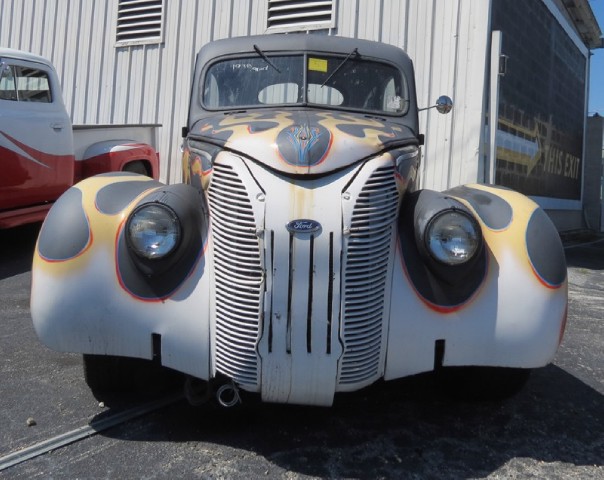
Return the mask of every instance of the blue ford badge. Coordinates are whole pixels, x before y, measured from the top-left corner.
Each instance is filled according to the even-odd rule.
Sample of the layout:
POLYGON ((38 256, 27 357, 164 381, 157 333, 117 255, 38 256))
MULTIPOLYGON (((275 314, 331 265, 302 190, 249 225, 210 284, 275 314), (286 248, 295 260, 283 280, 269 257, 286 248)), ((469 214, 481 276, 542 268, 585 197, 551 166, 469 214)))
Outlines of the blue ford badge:
POLYGON ((313 220, 307 219, 299 219, 289 222, 286 226, 287 230, 292 233, 313 233, 321 230, 321 226, 319 222, 313 220))

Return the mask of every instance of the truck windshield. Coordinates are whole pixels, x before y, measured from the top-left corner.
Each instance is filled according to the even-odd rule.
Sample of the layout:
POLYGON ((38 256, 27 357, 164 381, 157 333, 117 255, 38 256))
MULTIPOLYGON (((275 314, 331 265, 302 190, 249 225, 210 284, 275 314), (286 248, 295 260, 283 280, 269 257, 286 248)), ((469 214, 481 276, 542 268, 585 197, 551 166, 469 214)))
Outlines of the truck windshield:
POLYGON ((204 79, 199 86, 202 105, 209 110, 235 109, 287 105, 313 105, 346 110, 360 111, 390 115, 404 115, 408 106, 408 90, 404 76, 400 70, 390 64, 359 58, 354 51, 350 56, 337 56, 306 54, 282 56, 257 56, 225 60, 214 63, 207 69, 204 79))

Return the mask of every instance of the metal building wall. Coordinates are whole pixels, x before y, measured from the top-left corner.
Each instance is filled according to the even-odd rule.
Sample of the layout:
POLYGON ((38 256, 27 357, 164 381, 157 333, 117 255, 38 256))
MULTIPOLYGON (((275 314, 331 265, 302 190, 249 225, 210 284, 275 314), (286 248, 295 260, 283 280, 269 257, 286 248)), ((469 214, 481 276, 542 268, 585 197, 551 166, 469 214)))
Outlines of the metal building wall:
POLYGON ((490 1, 478 0, 339 0, 337 35, 381 41, 403 48, 414 61, 419 106, 431 106, 441 94, 450 95, 455 105, 451 114, 444 116, 437 113, 434 109, 420 112, 420 126, 426 137, 421 170, 421 187, 440 190, 461 184, 483 180, 483 161, 481 139, 484 122, 484 107, 489 35, 490 1))
MULTIPOLYGON (((267 0, 166 0, 164 44, 115 47, 117 0, 0 0, 0 45, 30 51, 52 59, 62 80, 65 101, 75 124, 160 124, 158 148, 162 158, 161 179, 169 183, 180 181, 180 127, 185 124, 192 69, 196 51, 204 44, 214 39, 264 33, 266 29, 267 0)), ((430 106, 440 94, 449 94, 456 104, 452 114, 443 117, 431 109, 420 113, 421 127, 427 138, 421 172, 422 186, 440 190, 457 184, 482 180, 481 134, 483 130, 484 92, 489 26, 489 0, 338 0, 337 5, 337 26, 330 34, 382 41, 404 48, 415 61, 419 105, 430 106)))

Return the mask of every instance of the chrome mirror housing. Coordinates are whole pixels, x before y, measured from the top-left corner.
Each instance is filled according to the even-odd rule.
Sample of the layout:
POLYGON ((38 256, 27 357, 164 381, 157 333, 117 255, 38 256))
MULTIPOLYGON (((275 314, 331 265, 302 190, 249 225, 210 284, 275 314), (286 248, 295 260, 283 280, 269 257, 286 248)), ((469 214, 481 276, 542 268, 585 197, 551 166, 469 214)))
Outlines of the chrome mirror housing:
POLYGON ((7 74, 10 74, 10 68, 8 64, 6 62, 2 61, 0 63, 0 78, 2 75, 3 77, 6 70, 7 74))
POLYGON ((438 112, 442 114, 447 114, 451 111, 453 107, 453 103, 451 98, 445 95, 441 95, 437 100, 435 106, 438 112))
POLYGON ((427 110, 432 108, 436 108, 439 113, 444 114, 448 114, 452 110, 453 106, 453 102, 451 98, 445 95, 441 95, 436 101, 435 104, 429 107, 421 108, 417 111, 422 111, 427 110))

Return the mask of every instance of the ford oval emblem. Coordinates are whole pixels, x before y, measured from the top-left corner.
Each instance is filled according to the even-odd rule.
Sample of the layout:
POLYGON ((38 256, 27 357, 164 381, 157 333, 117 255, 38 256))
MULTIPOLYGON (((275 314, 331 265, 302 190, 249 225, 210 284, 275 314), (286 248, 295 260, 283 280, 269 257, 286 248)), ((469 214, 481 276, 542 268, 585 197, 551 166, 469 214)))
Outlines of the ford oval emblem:
POLYGON ((321 224, 316 221, 308 219, 296 219, 298 220, 293 220, 286 225, 287 230, 292 233, 313 233, 321 230, 321 224))

